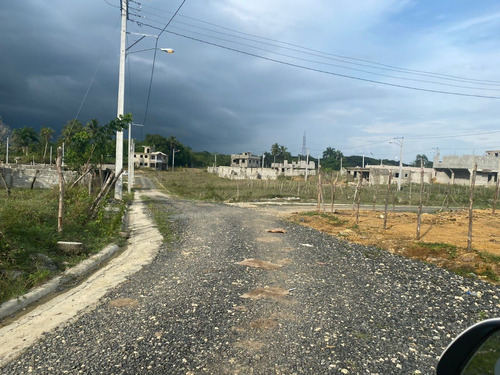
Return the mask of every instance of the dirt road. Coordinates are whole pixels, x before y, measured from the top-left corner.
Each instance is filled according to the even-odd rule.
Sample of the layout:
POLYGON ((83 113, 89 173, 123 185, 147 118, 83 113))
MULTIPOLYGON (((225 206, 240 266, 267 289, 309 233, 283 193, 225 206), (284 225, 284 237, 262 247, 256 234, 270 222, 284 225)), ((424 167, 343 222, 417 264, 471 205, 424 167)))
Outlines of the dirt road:
POLYGON ((155 194, 156 201, 172 214, 172 225, 177 239, 162 246, 154 261, 111 290, 90 308, 30 346, 21 357, 0 369, 2 373, 11 374, 33 372, 39 374, 51 373, 125 374, 138 373, 169 374, 344 374, 370 373, 389 374, 432 374, 439 355, 454 336, 467 326, 480 320, 500 314, 499 287, 481 282, 462 278, 439 268, 372 248, 348 243, 319 232, 252 209, 216 204, 183 201, 155 194), (270 228, 283 228, 287 233, 268 233, 270 228))

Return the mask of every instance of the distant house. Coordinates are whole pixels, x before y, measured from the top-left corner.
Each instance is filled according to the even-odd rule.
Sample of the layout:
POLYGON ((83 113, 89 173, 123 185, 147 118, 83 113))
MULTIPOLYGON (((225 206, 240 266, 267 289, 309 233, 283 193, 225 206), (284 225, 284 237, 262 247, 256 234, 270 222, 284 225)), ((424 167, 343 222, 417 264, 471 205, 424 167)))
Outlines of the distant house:
POLYGON ((252 153, 250 152, 245 152, 241 154, 232 154, 231 157, 231 167, 250 168, 257 168, 261 167, 260 158, 260 157, 256 155, 252 155, 252 153))
MULTIPOLYGON (((351 167, 345 168, 347 175, 353 176, 356 180, 360 174, 363 182, 372 185, 388 184, 389 175, 391 172, 392 176, 391 183, 397 184, 400 178, 399 175, 399 166, 379 165, 367 165, 363 168, 359 167, 351 167)), ((421 168, 418 167, 402 166, 401 183, 405 184, 412 183, 421 183, 421 168)), ((434 169, 430 168, 424 168, 424 183, 432 183, 435 176, 434 169)))
POLYGON ((491 185, 497 182, 500 165, 500 151, 486 151, 486 156, 465 155, 461 156, 443 156, 441 161, 438 154, 433 164, 436 174, 436 180, 440 183, 447 183, 461 185, 466 185, 470 184, 473 169, 475 164, 477 167, 475 185, 491 185))
POLYGON ((150 146, 144 146, 144 152, 140 153, 134 153, 134 166, 137 168, 150 168, 158 170, 168 170, 168 155, 162 152, 154 150, 154 147, 150 146))
POLYGON ((289 163, 286 159, 283 163, 272 163, 271 168, 279 172, 277 174, 291 177, 295 176, 316 175, 315 164, 312 160, 308 164, 306 160, 300 160, 296 162, 289 163))
POLYGON ((315 163, 303 161, 289 163, 285 159, 284 163, 272 163, 271 168, 263 168, 260 157, 249 152, 231 155, 231 166, 208 167, 208 172, 218 174, 220 177, 234 179, 268 179, 272 180, 276 179, 280 176, 299 176, 316 175, 315 163))

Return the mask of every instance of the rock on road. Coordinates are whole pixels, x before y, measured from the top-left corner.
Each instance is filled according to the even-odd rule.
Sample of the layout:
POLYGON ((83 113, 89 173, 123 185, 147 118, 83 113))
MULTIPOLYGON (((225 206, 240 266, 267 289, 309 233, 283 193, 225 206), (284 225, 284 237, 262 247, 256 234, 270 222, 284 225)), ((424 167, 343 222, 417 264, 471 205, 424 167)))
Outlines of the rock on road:
POLYGON ((0 373, 73 374, 359 374, 432 374, 439 355, 455 335, 468 326, 484 318, 500 316, 499 287, 482 282, 463 278, 428 264, 399 257, 377 249, 348 243, 311 229, 280 220, 274 216, 253 210, 218 204, 185 201, 155 194, 156 198, 171 215, 175 241, 162 245, 154 260, 103 296, 94 306, 41 338, 20 356, 0 369, 0 373), (285 228, 287 233, 268 233, 267 228, 285 228), (251 258, 259 268, 240 263, 251 258))

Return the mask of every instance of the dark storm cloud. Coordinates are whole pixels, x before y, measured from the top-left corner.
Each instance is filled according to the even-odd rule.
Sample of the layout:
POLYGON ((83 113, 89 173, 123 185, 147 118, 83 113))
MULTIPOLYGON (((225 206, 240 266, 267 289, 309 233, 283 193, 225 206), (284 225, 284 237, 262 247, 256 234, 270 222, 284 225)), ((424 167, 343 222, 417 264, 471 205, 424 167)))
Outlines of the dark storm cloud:
MULTIPOLYGON (((158 42, 158 47, 172 47, 177 51, 171 56, 158 51, 145 129, 134 128, 135 138, 150 132, 175 137, 194 149, 229 153, 247 151, 259 153, 275 142, 286 145, 293 153, 300 151, 304 130, 312 151, 318 154, 327 147, 351 147, 397 136, 422 135, 422 131, 433 132, 488 130, 495 126, 498 113, 496 103, 407 91, 292 67, 194 41, 164 32, 158 42)), ((497 44, 498 34, 485 32, 497 26, 500 16, 491 0, 484 11, 454 8, 456 13, 429 28, 429 17, 424 25, 406 23, 410 13, 434 14, 423 4, 390 0, 363 1, 354 7, 347 2, 319 0, 310 8, 309 2, 224 0, 212 1, 188 0, 175 20, 193 24, 198 21, 181 17, 186 15, 240 31, 308 46, 315 49, 394 64, 415 64, 407 67, 461 75, 496 77, 497 49, 486 48, 497 44), (468 43, 464 47, 456 36, 468 34, 468 43), (478 35, 490 35, 488 40, 479 39, 478 35), (481 73, 473 69, 480 65, 481 73)), ((57 130, 76 115, 96 69, 97 73, 78 118, 82 123, 96 117, 102 124, 116 116, 117 100, 120 13, 117 0, 18 0, 3 2, 0 17, 0 115, 10 127, 32 126, 36 128, 49 125, 57 130)), ((136 123, 144 123, 153 54, 149 52, 129 53, 127 64, 125 112, 132 112, 136 123)), ((225 43, 231 47, 267 57, 313 68, 385 81, 390 79, 332 66, 341 62, 321 59, 313 53, 301 54, 302 60, 285 57, 296 52, 239 38, 237 43, 225 43), (242 44, 252 44, 260 48, 247 47, 242 44)), ((143 27, 129 21, 129 32, 156 34, 160 31, 147 26, 163 27, 180 3, 145 0, 143 9, 134 11, 142 16, 143 27)), ((357 148, 352 152, 394 153, 389 144, 372 148, 357 148)), ((192 36, 206 40, 209 34, 223 39, 228 36, 207 31, 212 25, 197 23, 205 28, 192 36)), ((146 37, 129 52, 154 47, 154 39, 146 37)), ((171 31, 177 30, 191 27, 173 22, 171 31)), ((433 140, 419 146, 429 150, 437 145, 433 140)), ((129 45, 139 37, 129 33, 129 45)), ((219 38, 211 41, 224 44, 219 38)))

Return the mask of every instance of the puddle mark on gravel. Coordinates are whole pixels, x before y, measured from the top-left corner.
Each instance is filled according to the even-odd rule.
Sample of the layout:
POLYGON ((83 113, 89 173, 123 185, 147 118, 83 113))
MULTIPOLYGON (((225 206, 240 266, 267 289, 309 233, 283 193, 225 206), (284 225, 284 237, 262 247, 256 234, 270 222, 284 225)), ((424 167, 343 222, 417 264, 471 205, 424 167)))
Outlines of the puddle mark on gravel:
POLYGON ((245 349, 248 351, 257 351, 265 347, 265 344, 259 341, 249 340, 244 340, 246 341, 237 342, 235 346, 239 348, 245 349))
POLYGON ((280 287, 266 287, 262 288, 258 288, 254 290, 244 294, 239 297, 243 298, 258 299, 273 298, 277 299, 288 295, 289 291, 280 287))
POLYGON ((258 319, 251 322, 250 323, 250 328, 260 330, 267 330, 275 328, 277 324, 277 319, 261 318, 263 319, 258 319))
POLYGON ((266 236, 264 237, 260 237, 256 238, 256 241, 260 242, 269 243, 274 243, 281 242, 282 240, 282 238, 274 236, 266 236))
POLYGON ((267 232, 272 233, 277 233, 284 234, 288 232, 283 228, 270 228, 272 229, 267 229, 267 232))
POLYGON ((109 303, 110 306, 115 307, 133 307, 138 306, 139 303, 138 300, 130 298, 120 298, 112 300, 109 303))
POLYGON ((268 261, 264 261, 259 259, 249 258, 237 263, 239 265, 252 267, 256 268, 260 268, 266 270, 275 270, 282 267, 282 264, 275 264, 268 261))

